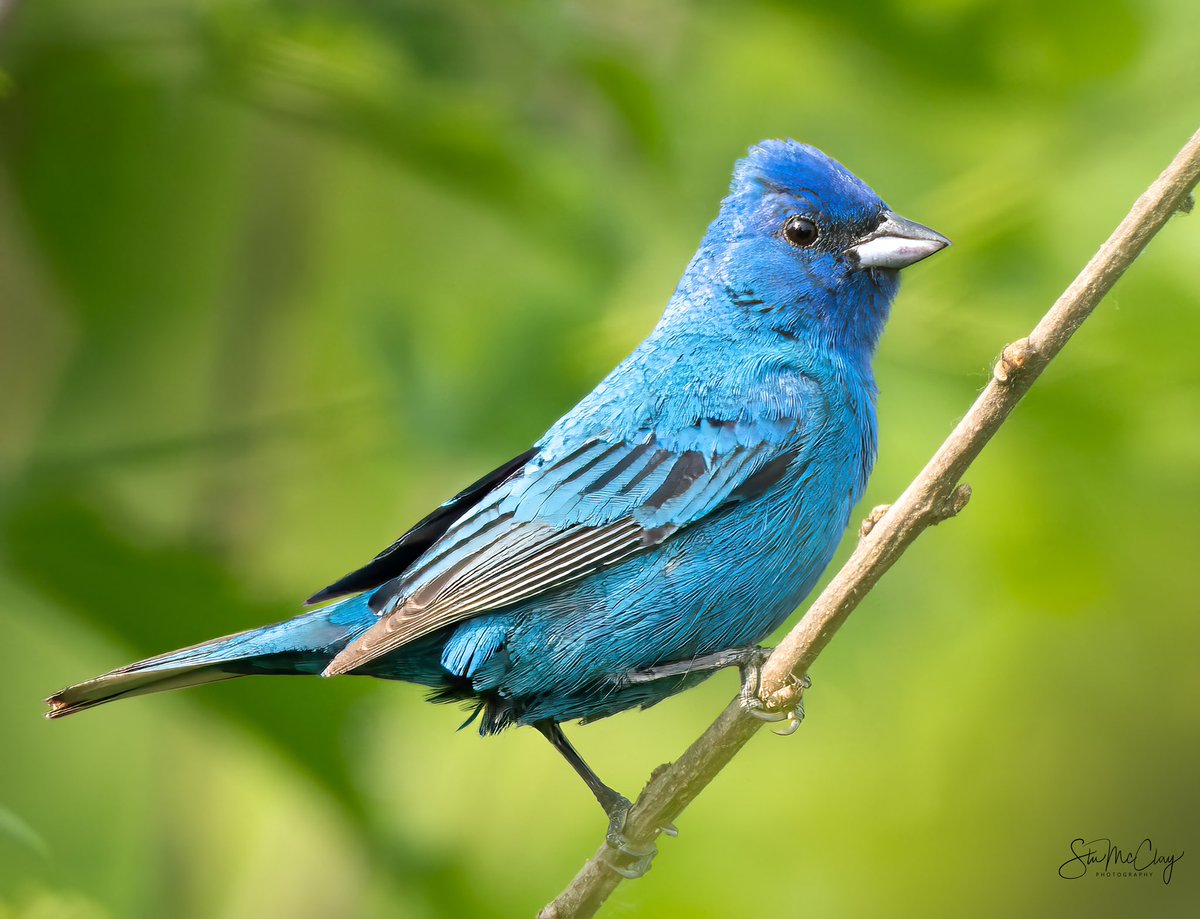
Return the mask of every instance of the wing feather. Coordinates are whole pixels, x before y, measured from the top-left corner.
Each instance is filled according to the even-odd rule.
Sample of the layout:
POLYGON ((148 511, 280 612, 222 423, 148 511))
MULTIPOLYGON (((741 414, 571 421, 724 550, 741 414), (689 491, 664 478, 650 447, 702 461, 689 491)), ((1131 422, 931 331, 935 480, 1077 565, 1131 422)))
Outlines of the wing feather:
POLYGON ((748 422, 702 422, 709 428, 694 433, 686 448, 670 450, 649 432, 622 441, 593 438, 557 458, 541 453, 451 525, 426 554, 371 599, 380 620, 333 659, 325 675, 343 674, 422 636, 459 621, 560 589, 662 542, 682 527, 701 519, 726 503, 753 498, 777 481, 802 451, 798 439, 779 436, 794 426, 748 422), (767 474, 759 487, 754 478, 761 471, 767 474))

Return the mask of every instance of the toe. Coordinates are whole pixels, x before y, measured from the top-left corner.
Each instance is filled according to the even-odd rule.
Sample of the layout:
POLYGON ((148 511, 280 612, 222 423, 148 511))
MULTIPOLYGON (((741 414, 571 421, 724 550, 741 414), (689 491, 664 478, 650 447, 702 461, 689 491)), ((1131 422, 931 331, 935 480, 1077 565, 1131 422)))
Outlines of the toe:
POLYGON ((611 805, 609 827, 606 836, 606 841, 608 845, 622 854, 635 859, 648 858, 652 857, 657 851, 653 843, 643 846, 638 846, 631 843, 623 832, 629 811, 632 806, 628 800, 622 796, 611 805))
POLYGON ((637 846, 633 844, 625 837, 614 838, 610 836, 607 840, 608 844, 619 853, 632 859, 651 859, 658 851, 656 845, 637 846))
POLYGON ((644 857, 625 863, 620 863, 610 860, 608 863, 610 868, 619 875, 627 879, 636 879, 645 875, 650 869, 652 865, 652 861, 651 857, 644 857))

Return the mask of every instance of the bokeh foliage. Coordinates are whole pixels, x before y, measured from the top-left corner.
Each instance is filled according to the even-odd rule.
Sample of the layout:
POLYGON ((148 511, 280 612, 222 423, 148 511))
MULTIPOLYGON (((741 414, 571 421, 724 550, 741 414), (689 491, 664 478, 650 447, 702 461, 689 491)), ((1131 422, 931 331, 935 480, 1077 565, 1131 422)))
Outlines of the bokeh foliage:
MULTIPOLYGON (((722 194, 733 159, 761 137, 792 136, 820 145, 867 179, 898 211, 946 232, 957 247, 909 273, 879 357, 883 448, 866 506, 895 496, 974 396, 1001 344, 1024 333, 1198 122, 1200 16, 1192 0, 764 2, 267 2, 263 0, 28 0, 0 5, 0 661, 0 917, 527 916, 562 885, 601 837, 601 816, 576 779, 532 731, 480 741, 413 688, 351 680, 248 680, 119 705, 53 726, 40 722, 38 700, 51 690, 135 658, 293 614, 300 599, 369 556, 446 495, 527 445, 649 330, 722 194)), ((971 472, 976 497, 962 518, 929 534, 884 581, 818 663, 805 729, 788 743, 763 735, 688 812, 649 879, 622 887, 613 914, 654 916, 971 914, 1196 915, 1199 870, 1185 857, 1168 888, 1158 880, 1059 880, 1072 837, 1152 838, 1166 849, 1200 849, 1200 730, 1195 510, 1200 506, 1200 282, 1196 217, 1168 226, 971 472)), ((729 676, 655 708, 573 732, 598 771, 629 792, 692 739, 734 691, 729 676)))

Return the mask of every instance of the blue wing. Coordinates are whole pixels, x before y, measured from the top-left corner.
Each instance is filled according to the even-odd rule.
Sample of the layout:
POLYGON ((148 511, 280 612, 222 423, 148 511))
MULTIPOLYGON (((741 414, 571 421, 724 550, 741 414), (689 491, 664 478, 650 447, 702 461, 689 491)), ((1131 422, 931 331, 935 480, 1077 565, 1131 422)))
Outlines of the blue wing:
POLYGON ((780 480, 791 466, 805 460, 818 418, 703 422, 672 434, 668 444, 648 429, 618 440, 596 435, 569 449, 562 442, 545 445, 527 464, 452 523, 441 538, 405 572, 371 596, 371 605, 381 620, 341 652, 329 665, 327 676, 347 672, 437 629, 565 586, 658 545, 680 530, 736 502, 754 499, 780 480))

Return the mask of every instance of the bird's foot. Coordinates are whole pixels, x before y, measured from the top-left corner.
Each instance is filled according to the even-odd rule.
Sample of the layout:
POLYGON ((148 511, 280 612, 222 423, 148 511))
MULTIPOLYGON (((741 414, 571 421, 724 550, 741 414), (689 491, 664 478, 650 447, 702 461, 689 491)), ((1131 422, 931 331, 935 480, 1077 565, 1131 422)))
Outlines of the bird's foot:
MULTIPOLYGON (((618 853, 608 862, 613 871, 628 879, 634 879, 642 876, 650 869, 652 861, 658 850, 653 843, 642 846, 633 844, 623 832, 632 806, 631 802, 623 796, 618 796, 606 805, 605 809, 609 816, 609 827, 606 836, 606 844, 618 853)), ((660 829, 663 834, 673 837, 678 835, 678 829, 669 823, 660 829)))
POLYGON ((741 669, 743 683, 740 695, 741 706, 751 716, 767 722, 788 722, 783 730, 774 732, 782 736, 789 736, 797 731, 804 718, 803 692, 811 686, 811 679, 806 675, 799 677, 790 674, 783 685, 770 693, 764 693, 761 681, 762 666, 771 651, 767 649, 762 649, 762 653, 744 664, 741 669))

